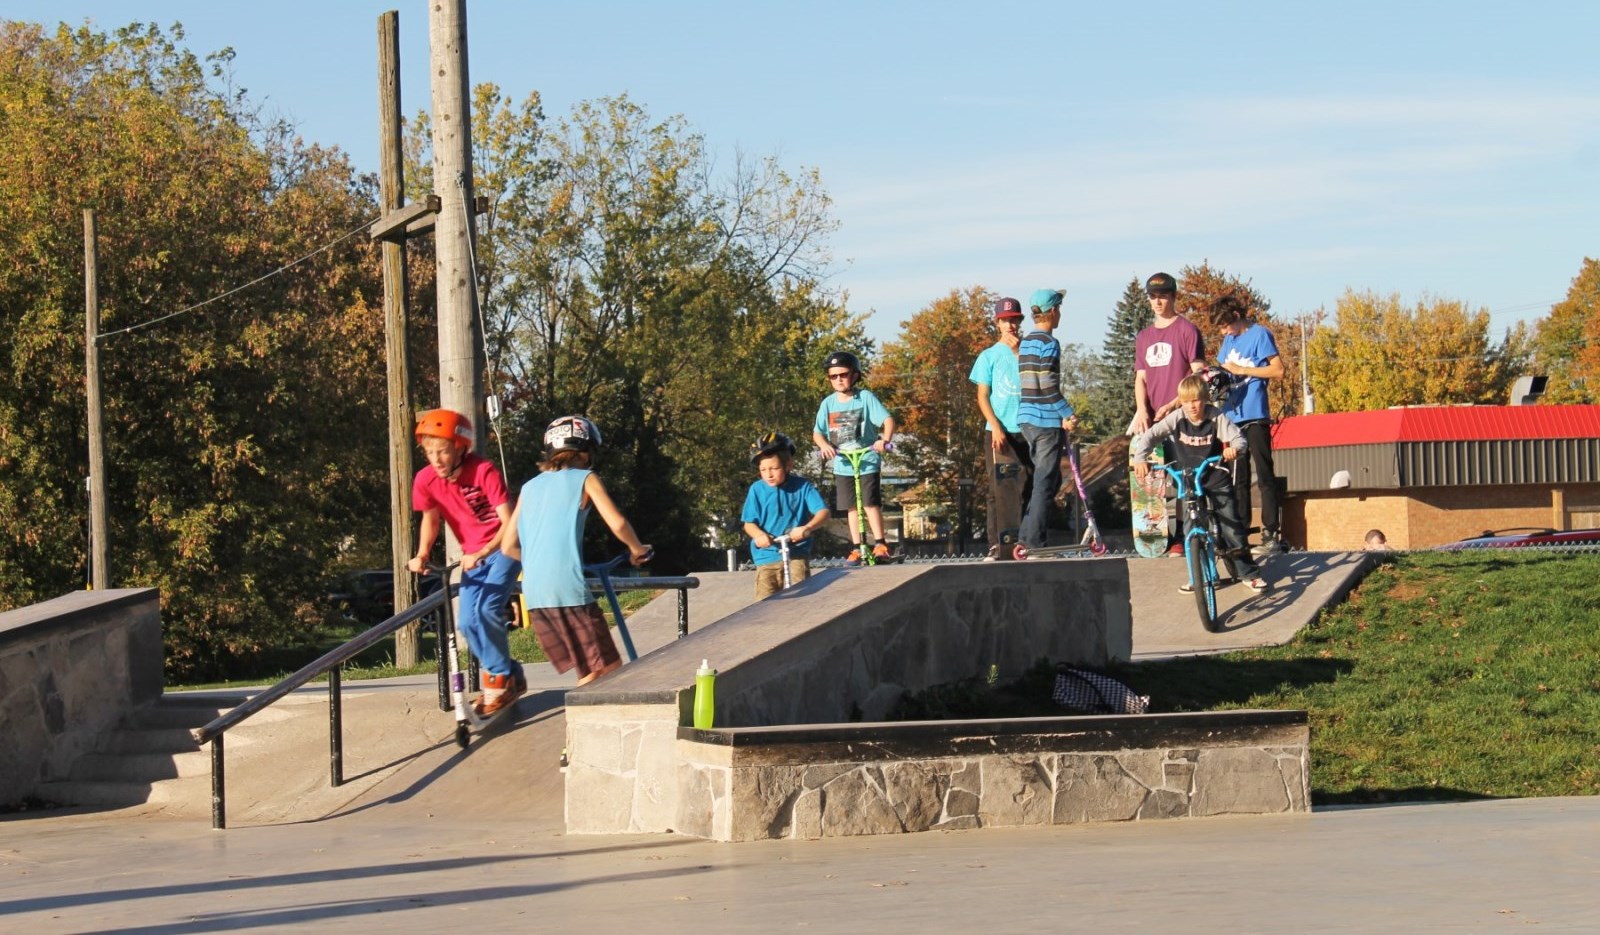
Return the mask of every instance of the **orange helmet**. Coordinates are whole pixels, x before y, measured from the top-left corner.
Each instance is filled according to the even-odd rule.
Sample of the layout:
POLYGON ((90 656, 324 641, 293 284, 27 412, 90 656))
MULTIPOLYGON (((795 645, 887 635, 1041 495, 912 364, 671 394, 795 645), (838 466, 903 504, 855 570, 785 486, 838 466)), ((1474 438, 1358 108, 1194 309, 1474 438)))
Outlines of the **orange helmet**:
POLYGON ((469 450, 474 444, 474 431, 469 418, 452 410, 444 409, 433 409, 422 414, 415 429, 414 435, 419 445, 426 436, 453 441, 458 449, 469 450))

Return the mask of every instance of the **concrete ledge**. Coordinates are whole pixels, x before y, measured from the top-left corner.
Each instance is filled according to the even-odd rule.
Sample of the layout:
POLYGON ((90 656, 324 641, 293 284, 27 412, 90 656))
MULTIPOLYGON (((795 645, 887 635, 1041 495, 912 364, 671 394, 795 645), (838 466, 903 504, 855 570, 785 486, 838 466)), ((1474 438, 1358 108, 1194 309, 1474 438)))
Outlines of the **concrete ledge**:
POLYGON ((74 760, 92 749, 102 732, 115 726, 131 709, 161 696, 163 656, 158 593, 152 589, 120 589, 95 592, 85 591, 0 614, 0 740, 8 754, 0 759, 0 803, 13 804, 32 794, 40 781, 65 778, 74 760))
POLYGON ((1309 811, 1308 724, 1306 712, 1250 710, 1161 715, 866 724, 678 732, 679 832, 721 841, 861 835, 973 828, 1309 811))
POLYGON ((1123 559, 832 569, 716 622, 566 696, 569 766, 566 778, 566 821, 570 833, 630 833, 672 830, 680 822, 677 729, 691 722, 694 674, 703 658, 717 668, 714 723, 722 728, 880 721, 906 693, 989 672, 991 665, 1007 675, 1021 673, 1042 658, 1096 668, 1129 658, 1133 641, 1127 565, 1123 559))

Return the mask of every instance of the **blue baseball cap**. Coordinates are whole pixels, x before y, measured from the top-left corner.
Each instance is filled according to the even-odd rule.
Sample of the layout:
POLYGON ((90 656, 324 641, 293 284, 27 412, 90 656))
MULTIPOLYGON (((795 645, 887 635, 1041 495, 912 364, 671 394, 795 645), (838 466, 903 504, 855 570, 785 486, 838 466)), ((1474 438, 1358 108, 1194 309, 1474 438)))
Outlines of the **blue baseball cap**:
POLYGON ((1032 308, 1042 311, 1046 311, 1060 307, 1064 296, 1064 290, 1038 289, 1032 295, 1029 303, 1032 308))

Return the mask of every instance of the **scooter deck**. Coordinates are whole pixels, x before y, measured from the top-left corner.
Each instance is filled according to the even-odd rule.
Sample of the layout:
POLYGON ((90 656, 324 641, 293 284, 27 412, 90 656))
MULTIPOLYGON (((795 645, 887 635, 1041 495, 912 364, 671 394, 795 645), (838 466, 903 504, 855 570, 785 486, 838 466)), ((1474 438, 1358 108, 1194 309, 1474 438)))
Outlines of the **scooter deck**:
POLYGON ((1050 546, 1039 548, 1030 548, 1020 543, 1013 549, 1013 558, 1017 560, 1045 559, 1092 554, 1092 547, 1088 544, 1079 544, 1050 546))

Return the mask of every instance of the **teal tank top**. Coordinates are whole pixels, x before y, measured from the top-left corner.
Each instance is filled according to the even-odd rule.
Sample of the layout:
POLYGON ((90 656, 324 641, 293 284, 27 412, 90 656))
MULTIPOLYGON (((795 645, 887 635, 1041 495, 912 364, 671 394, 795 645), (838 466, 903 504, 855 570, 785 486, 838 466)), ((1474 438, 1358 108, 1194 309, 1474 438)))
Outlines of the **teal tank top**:
POLYGON ((584 484, 591 471, 587 469, 570 468, 538 474, 521 488, 518 534, 522 551, 522 589, 528 608, 585 606, 593 601, 582 571, 581 540, 589 508, 580 508, 584 484))

